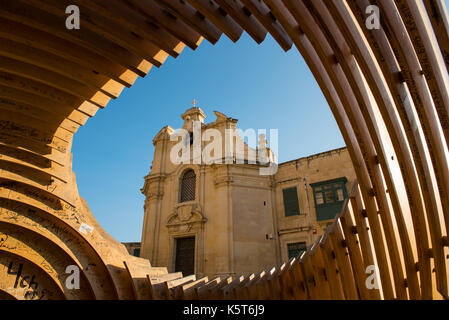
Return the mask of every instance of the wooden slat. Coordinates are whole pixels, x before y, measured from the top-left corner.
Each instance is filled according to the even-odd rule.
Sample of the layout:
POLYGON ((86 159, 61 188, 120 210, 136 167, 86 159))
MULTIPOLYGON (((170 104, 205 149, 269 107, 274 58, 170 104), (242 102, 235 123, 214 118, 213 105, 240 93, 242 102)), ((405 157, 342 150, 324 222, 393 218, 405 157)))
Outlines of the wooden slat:
POLYGON ((180 288, 179 289, 179 296, 176 295, 178 294, 175 294, 175 299, 177 298, 185 300, 190 300, 197 299, 196 293, 195 289, 203 285, 208 282, 208 277, 204 277, 202 278, 187 284, 180 286, 174 289, 180 288))
POLYGON ((340 271, 337 265, 335 252, 334 253, 331 241, 327 240, 328 233, 326 232, 325 236, 321 239, 320 243, 322 256, 324 262, 326 273, 326 277, 329 284, 331 296, 332 300, 343 300, 345 297, 343 289, 342 281, 340 275, 340 271))
POLYGON ((2 9, 0 12, 0 17, 22 23, 37 29, 48 32, 85 47, 111 60, 121 64, 126 68, 131 70, 138 75, 144 76, 152 66, 141 58, 134 56, 128 51, 114 43, 92 32, 87 28, 81 28, 75 32, 59 26, 64 26, 66 17, 54 15, 39 9, 31 5, 25 5, 20 1, 15 1, 1 0, 0 2, 2 9))
POLYGON ((449 70, 449 20, 448 11, 444 0, 423 0, 424 4, 433 27, 435 33, 438 40, 438 44, 445 62, 447 70, 449 70))
POLYGON ((246 278, 242 276, 235 278, 232 282, 226 285, 221 289, 222 293, 223 294, 219 295, 223 297, 223 299, 228 300, 235 299, 234 293, 234 289, 246 281, 247 278, 246 278))
POLYGON ((263 299, 276 300, 280 300, 281 298, 281 283, 280 285, 281 276, 286 269, 286 262, 279 267, 277 268, 276 269, 273 274, 269 276, 265 283, 263 299))
POLYGON ((217 288, 221 281, 222 280, 218 277, 208 282, 202 286, 196 287, 194 288, 195 292, 196 299, 201 300, 207 300, 212 298, 212 296, 211 291, 217 288))
POLYGON ((191 27, 213 44, 215 44, 219 39, 222 33, 223 32, 219 29, 188 3, 183 1, 173 0, 154 0, 162 7, 173 15, 182 20, 191 27))
POLYGON ((325 265, 324 260, 322 254, 322 249, 320 245, 319 246, 319 239, 314 245, 311 250, 308 256, 314 273, 314 277, 317 285, 321 300, 331 300, 331 295, 329 282, 327 278, 325 265))
POLYGON ((253 0, 241 0, 242 4, 251 12, 273 37, 286 52, 292 47, 292 42, 290 38, 271 12, 269 8, 265 4, 263 1, 253 0))
POLYGON ((85 0, 77 0, 78 3, 94 11, 99 13, 141 37, 152 42, 158 47, 172 56, 176 57, 181 53, 185 46, 186 45, 176 38, 167 31, 153 23, 145 17, 125 4, 125 2, 118 0, 110 0, 106 2, 100 2, 85 0))
POLYGON ((147 275, 147 282, 149 289, 149 299, 152 300, 158 300, 164 297, 165 291, 165 282, 173 280, 181 279, 182 278, 182 274, 183 273, 180 272, 176 273, 172 273, 157 277, 156 279, 151 279, 150 275, 147 275))
POLYGON ((167 11, 163 10, 155 0, 128 0, 128 3, 131 5, 153 23, 165 29, 178 39, 179 39, 194 50, 199 46, 202 40, 202 36, 188 25, 167 11))
POLYGON ((303 272, 301 264, 300 259, 296 259, 294 263, 288 272, 289 272, 289 277, 292 283, 293 287, 293 295, 294 299, 302 300, 309 299, 310 299, 310 295, 307 288, 306 279, 303 272))
POLYGON ((223 299, 223 288, 233 282, 233 277, 228 277, 228 278, 221 280, 217 285, 210 289, 210 296, 209 296, 211 300, 216 300, 223 299))
MULTIPOLYGON (((295 17, 297 21, 305 21, 304 30, 313 40, 312 44, 327 71, 328 75, 332 80, 336 93, 341 104, 338 108, 338 112, 344 113, 348 120, 354 133, 355 141, 350 143, 355 143, 361 151, 354 154, 358 162, 366 168, 359 167, 357 175, 361 186, 363 197, 367 205, 370 222, 375 230, 374 237, 377 237, 375 242, 380 272, 386 294, 390 298, 394 298, 394 291, 390 280, 391 276, 395 276, 396 283, 404 282, 398 274, 401 272, 400 267, 395 269, 393 274, 391 274, 387 252, 396 257, 397 253, 396 243, 390 230, 392 226, 382 221, 388 237, 388 245, 391 246, 391 250, 385 250, 385 244, 382 238, 382 228, 377 215, 376 200, 381 200, 382 210, 387 210, 388 205, 384 205, 385 201, 384 197, 385 191, 382 192, 383 186, 379 169, 372 161, 376 154, 365 122, 358 111, 358 102, 351 87, 347 76, 338 63, 328 57, 334 57, 335 53, 332 49, 328 40, 319 30, 319 24, 313 21, 313 17, 306 5, 303 1, 296 2, 290 1, 284 1, 286 5, 295 17), (380 191, 370 196, 373 187, 380 191), (375 173, 374 177, 369 175, 375 173), (375 196, 380 198, 375 199, 375 196)), ((391 260, 397 265, 397 259, 391 260)))
POLYGON ((13 88, 7 87, 0 84, 0 94, 7 99, 27 104, 29 105, 41 107, 50 112, 58 115, 63 115, 69 118, 80 125, 84 125, 84 124, 90 116, 83 112, 71 109, 70 107, 55 103, 55 102, 46 98, 42 97, 29 93, 13 88))
MULTIPOLYGON (((347 245, 347 249, 350 257, 351 267, 354 273, 354 276, 359 294, 361 299, 368 300, 374 296, 370 293, 374 290, 368 290, 366 286, 366 273, 365 273, 367 265, 363 261, 361 252, 359 244, 359 240, 357 237, 357 230, 354 224, 351 216, 349 211, 348 202, 347 202, 344 213, 340 216, 341 227, 343 231, 345 244, 347 245)), ((353 191, 358 192, 358 188, 353 191)))
MULTIPOLYGON (((0 24, 2 27, 0 30, 0 37, 24 44, 30 47, 54 54, 82 66, 94 74, 96 72, 111 78, 117 83, 115 90, 112 88, 104 93, 114 98, 118 97, 124 86, 130 87, 135 80, 137 75, 116 63, 81 46, 74 43, 28 26, 4 18, 0 18, 0 24), (34 37, 28 37, 32 33, 34 37), (68 46, 71 50, 67 51, 68 46)), ((16 71, 17 67, 11 66, 7 63, 1 63, 2 67, 6 67, 16 71)), ((71 90, 74 88, 70 85, 65 85, 63 90, 71 90)), ((47 77, 42 77, 34 80, 45 81, 47 77)))
POLYGON ((306 286, 309 296, 311 300, 321 300, 325 299, 323 295, 324 293, 318 286, 318 281, 316 277, 316 273, 314 267, 313 269, 312 260, 310 257, 310 248, 303 256, 299 262, 301 266, 302 271, 304 278, 304 282, 306 286))
POLYGON ((296 259, 293 259, 288 262, 286 267, 282 273, 281 273, 279 281, 280 285, 281 296, 280 296, 282 300, 290 300, 294 299, 294 283, 290 272, 289 271, 296 259))
POLYGON ((235 21, 241 25, 246 32, 258 43, 261 43, 265 39, 267 32, 263 26, 239 0, 228 1, 224 0, 214 0, 217 4, 231 16, 235 21))
POLYGON ((164 282, 165 289, 165 293, 163 295, 163 299, 167 300, 171 300, 179 297, 180 292, 179 294, 180 287, 185 284, 191 283, 197 280, 195 275, 189 275, 191 276, 184 277, 180 279, 177 279, 164 282))
MULTIPOLYGON (((348 43, 357 58, 360 67, 371 86, 375 98, 383 118, 392 143, 396 151, 396 155, 402 174, 407 192, 407 199, 414 216, 424 216, 424 210, 418 182, 407 141, 403 134, 399 119, 396 114, 391 110, 393 106, 391 103, 387 85, 382 77, 380 68, 374 61, 375 58, 369 47, 367 40, 360 34, 361 31, 352 17, 341 2, 325 1, 340 28, 348 43)), ((404 262, 407 275, 409 292, 412 299, 417 299, 420 295, 414 256, 411 241, 414 235, 413 227, 411 224, 411 219, 405 214, 406 212, 397 208, 398 204, 399 193, 392 179, 387 179, 388 192, 392 201, 393 209, 401 240, 401 244, 404 255, 404 262)), ((429 195, 426 191, 423 196, 429 199, 429 195)))
POLYGON ((343 287, 345 294, 346 299, 350 300, 354 300, 359 299, 355 283, 354 274, 349 260, 349 256, 346 249, 343 244, 344 244, 344 237, 343 239, 341 228, 337 222, 333 231, 328 234, 328 239, 332 241, 333 251, 336 257, 337 263, 339 269, 343 287))
MULTIPOLYGON (((79 9, 82 13, 83 27, 95 34, 102 37, 123 48, 137 56, 141 56, 145 59, 140 63, 141 69, 144 73, 137 73, 143 77, 151 69, 152 65, 160 66, 165 60, 168 54, 161 54, 160 48, 150 42, 135 36, 103 16, 85 7, 79 5, 79 9)), ((71 2, 67 0, 50 0, 43 2, 40 0, 24 0, 29 2, 42 9, 58 17, 66 18, 65 9, 71 2)))
MULTIPOLYGON (((90 105, 90 111, 87 111, 88 114, 95 114, 99 107, 103 109, 110 100, 110 97, 93 89, 82 87, 84 92, 68 92, 58 89, 62 86, 56 82, 57 80, 66 81, 71 81, 68 79, 60 76, 52 72, 49 72, 40 68, 14 61, 13 62, 14 65, 19 67, 21 69, 18 70, 14 68, 13 72, 16 72, 20 76, 10 73, 11 65, 5 68, 0 68, 0 73, 1 81, 4 85, 24 90, 28 92, 38 94, 56 101, 60 101, 65 104, 74 105, 83 105, 87 108, 90 105), (48 76, 45 80, 36 81, 38 71, 48 76), (1 69, 8 70, 8 72, 3 72, 1 69)), ((5 59, 0 57, 0 61, 5 60, 10 62, 13 60, 5 58, 5 59)))
POLYGON ((336 54, 340 65, 354 93, 357 104, 354 104, 355 108, 347 112, 350 117, 354 117, 353 122, 362 124, 364 121, 367 126, 361 125, 356 127, 358 132, 361 132, 361 145, 365 145, 367 154, 365 160, 371 174, 372 183, 375 190, 376 201, 381 215, 380 215, 386 241, 389 248, 388 253, 397 296, 402 299, 406 298, 406 291, 404 285, 403 264, 400 258, 400 254, 399 249, 401 245, 397 236, 398 233, 393 222, 392 211, 388 199, 393 203, 393 208, 397 213, 398 218, 403 216, 401 208, 396 197, 387 198, 384 183, 384 179, 387 181, 389 190, 395 195, 395 188, 392 182, 392 173, 389 165, 387 161, 386 151, 381 143, 381 133, 374 113, 369 111, 372 109, 371 104, 370 91, 368 86, 364 85, 365 79, 359 68, 357 63, 343 37, 323 2, 314 3, 316 9, 311 6, 308 7, 323 30, 323 34, 333 35, 328 37, 330 46, 336 54), (369 160, 375 158, 380 162, 381 167, 369 160), (318 12, 324 18, 317 18, 318 12), (371 135, 371 142, 368 136, 371 135))
POLYGON ((206 0, 186 0, 189 4, 224 32, 232 41, 236 42, 240 37, 244 29, 232 19, 226 12, 219 8, 217 4, 212 1, 206 0))
MULTIPOLYGON (((402 17, 416 52, 429 89, 432 94, 432 98, 446 139, 447 144, 449 141, 449 84, 448 73, 440 67, 443 63, 438 51, 438 45, 434 39, 430 24, 426 24, 425 11, 423 5, 415 2, 398 0, 396 5, 402 17), (414 19, 409 19, 410 15, 414 19)), ((448 296, 447 269, 445 255, 441 241, 442 235, 441 223, 437 208, 428 211, 427 218, 432 246, 432 252, 435 265, 438 290, 448 296)), ((440 197, 443 213, 446 223, 445 229, 447 234, 449 227, 449 196, 444 193, 444 197, 440 197)))
MULTIPOLYGON (((56 73, 66 78, 66 80, 61 77, 55 77, 65 81, 60 84, 69 87, 76 92, 85 92, 90 91, 89 86, 108 93, 112 85, 112 90, 117 90, 116 82, 102 75, 93 73, 91 70, 88 70, 77 64, 49 53, 37 49, 31 48, 19 43, 4 39, 0 39, 0 58, 5 58, 12 59, 22 62, 21 66, 17 63, 12 64, 10 67, 6 66, 1 68, 9 72, 14 72, 10 69, 17 67, 16 72, 19 72, 20 68, 25 63, 38 68, 50 71, 50 74, 56 73)), ((21 75, 26 74, 23 71, 21 75)))
MULTIPOLYGON (((389 29, 386 23, 383 27, 387 34, 382 32, 370 34, 364 33, 370 37, 375 37, 371 41, 377 45, 373 47, 377 55, 383 57, 378 59, 381 63, 385 75, 390 83, 390 89, 394 94, 396 104, 400 112, 406 130, 412 130, 408 134, 412 150, 420 154, 414 154, 415 159, 415 163, 418 167, 418 172, 420 175, 421 187, 426 188, 428 183, 432 183, 430 177, 425 178, 421 175, 427 175, 431 174, 425 153, 425 148, 421 141, 418 130, 410 129, 417 125, 420 126, 411 110, 415 108, 414 103, 410 103, 412 98, 415 103, 416 94, 414 92, 413 86, 406 89, 402 80, 394 76, 392 69, 395 68, 400 71, 404 80, 406 80, 408 67, 405 63, 404 56, 398 57, 402 50, 395 49, 394 54, 391 50, 392 47, 397 47, 397 41, 389 29), (412 93, 411 97, 408 96, 407 89, 412 93), (411 136, 416 134, 416 138, 411 136), (399 91, 398 96, 395 95, 399 91), (421 170, 421 162, 423 169, 421 170)), ((416 244, 418 248, 418 253, 421 283, 431 283, 430 264, 430 259, 426 255, 429 249, 425 218, 416 214, 413 218, 416 239, 416 244)), ((363 8, 367 5, 367 1, 357 1, 355 2, 350 2, 351 8, 356 14, 357 18, 362 21, 363 8)), ((422 286, 424 296, 429 297, 431 290, 422 286)), ((410 45, 404 37, 406 48, 410 45)))

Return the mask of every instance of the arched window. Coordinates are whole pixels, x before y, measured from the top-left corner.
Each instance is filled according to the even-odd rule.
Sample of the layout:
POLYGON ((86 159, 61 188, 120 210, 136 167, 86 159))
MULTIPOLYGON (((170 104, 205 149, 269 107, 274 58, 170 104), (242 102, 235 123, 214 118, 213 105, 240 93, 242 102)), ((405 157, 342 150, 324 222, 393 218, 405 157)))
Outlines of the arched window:
POLYGON ((196 175, 194 171, 190 169, 185 172, 181 178, 180 185, 180 202, 192 201, 195 200, 196 179, 196 175))

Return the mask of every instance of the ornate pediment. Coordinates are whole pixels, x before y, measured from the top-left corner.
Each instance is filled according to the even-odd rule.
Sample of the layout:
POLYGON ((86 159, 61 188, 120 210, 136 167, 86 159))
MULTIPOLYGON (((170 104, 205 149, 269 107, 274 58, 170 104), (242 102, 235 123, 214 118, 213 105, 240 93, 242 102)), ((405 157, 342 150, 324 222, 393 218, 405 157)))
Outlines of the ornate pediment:
POLYGON ((200 206, 196 203, 192 202, 183 203, 179 204, 175 207, 175 213, 169 216, 166 223, 168 227, 189 224, 196 224, 194 223, 200 224, 206 222, 207 219, 202 215, 200 206))

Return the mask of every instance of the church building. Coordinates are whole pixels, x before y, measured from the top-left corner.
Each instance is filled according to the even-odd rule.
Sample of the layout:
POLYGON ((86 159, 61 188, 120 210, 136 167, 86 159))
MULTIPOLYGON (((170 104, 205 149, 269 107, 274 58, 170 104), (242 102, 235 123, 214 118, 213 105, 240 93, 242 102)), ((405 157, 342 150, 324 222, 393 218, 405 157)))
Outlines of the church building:
MULTIPOLYGON (((278 164, 272 174, 261 174, 261 169, 271 165, 274 158, 270 149, 266 148, 268 164, 258 161, 249 161, 251 153, 258 154, 260 147, 251 148, 237 132, 237 120, 215 111, 216 121, 208 123, 203 122, 206 116, 200 108, 194 106, 181 115, 184 122, 182 129, 189 133, 188 137, 193 138, 185 147, 190 151, 189 160, 195 160, 195 147, 199 146, 202 151, 210 151, 205 141, 194 138, 194 127, 197 122, 202 132, 213 128, 214 141, 219 133, 225 138, 229 132, 244 145, 243 162, 235 156, 229 161, 207 163, 203 161, 187 161, 179 163, 173 161, 173 151, 180 143, 174 136, 177 132, 170 126, 163 127, 153 140, 155 151, 150 173, 145 178, 145 184, 141 190, 145 197, 143 230, 140 256, 149 259, 153 266, 168 266, 169 272, 181 272, 185 275, 195 274, 199 276, 217 277, 244 275, 272 267, 297 256, 322 235, 327 226, 339 212, 353 185, 356 178, 347 149, 342 148, 321 153, 278 164)), ((223 158, 218 151, 214 159, 223 158)))

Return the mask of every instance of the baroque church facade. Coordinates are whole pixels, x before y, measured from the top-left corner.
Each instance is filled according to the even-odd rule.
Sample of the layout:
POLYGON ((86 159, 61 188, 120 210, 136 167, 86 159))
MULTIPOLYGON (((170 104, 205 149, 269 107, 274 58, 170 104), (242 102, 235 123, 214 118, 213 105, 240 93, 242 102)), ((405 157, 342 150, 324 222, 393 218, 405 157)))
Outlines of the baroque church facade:
MULTIPOLYGON (((269 175, 260 175, 260 169, 268 165, 247 161, 251 152, 258 152, 244 143, 244 161, 224 161, 220 163, 173 163, 172 150, 179 142, 171 138, 176 131, 168 125, 160 130, 153 140, 155 151, 150 173, 145 178, 145 184, 141 190, 145 197, 143 230, 140 256, 149 259, 153 266, 168 266, 169 272, 181 272, 185 275, 194 274, 198 276, 221 277, 246 274, 271 267, 298 255, 321 236, 327 226, 339 212, 353 185, 356 178, 347 149, 341 148, 278 164, 277 171, 269 175)), ((184 122, 183 128, 192 135, 194 121, 200 124, 202 130, 214 129, 226 137, 226 130, 234 133, 237 140, 244 141, 237 133, 237 120, 215 111, 216 121, 205 124, 205 115, 199 107, 192 107, 182 115, 184 122)), ((206 143, 201 140, 201 150, 206 150, 206 143)), ((267 148, 268 159, 272 159, 269 148, 267 148)))

